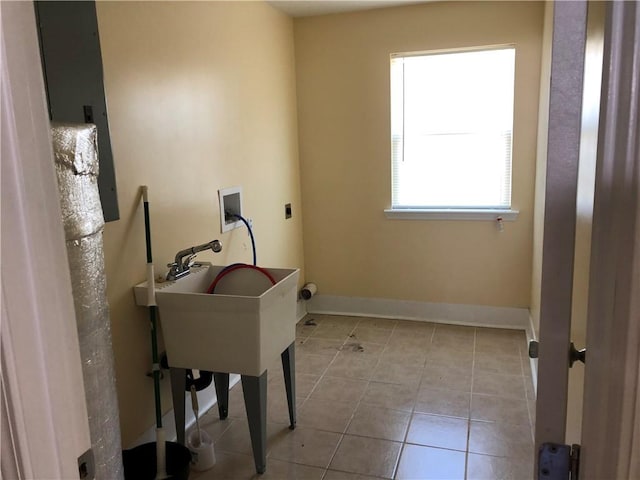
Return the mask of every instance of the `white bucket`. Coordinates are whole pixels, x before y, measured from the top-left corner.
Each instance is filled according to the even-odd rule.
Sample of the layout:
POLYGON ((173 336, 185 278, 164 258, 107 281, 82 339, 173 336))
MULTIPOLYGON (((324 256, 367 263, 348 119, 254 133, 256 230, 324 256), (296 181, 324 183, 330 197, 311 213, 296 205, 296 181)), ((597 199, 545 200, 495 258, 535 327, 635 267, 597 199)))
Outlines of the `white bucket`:
POLYGON ((192 460, 191 465, 194 470, 199 471, 203 471, 211 468, 215 465, 216 461, 213 442, 209 435, 203 430, 201 430, 199 439, 198 430, 194 429, 188 434, 187 445, 192 454, 192 460))

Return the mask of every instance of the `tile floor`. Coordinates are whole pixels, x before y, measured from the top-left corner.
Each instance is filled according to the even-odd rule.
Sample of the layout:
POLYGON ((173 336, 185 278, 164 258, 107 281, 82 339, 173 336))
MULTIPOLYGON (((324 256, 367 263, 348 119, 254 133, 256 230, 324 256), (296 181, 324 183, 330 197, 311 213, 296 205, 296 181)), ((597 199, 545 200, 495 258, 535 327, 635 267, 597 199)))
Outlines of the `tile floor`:
POLYGON ((362 480, 377 478, 396 479, 532 479, 532 428, 535 409, 531 376, 524 332, 394 320, 308 314, 297 326, 296 359, 298 426, 293 432, 289 430, 285 391, 281 365, 269 369, 268 395, 267 472, 261 476, 255 475, 241 386, 237 384, 230 392, 229 419, 220 422, 215 407, 202 418, 201 424, 214 439, 217 463, 211 470, 190 475, 195 480, 263 478, 272 479, 362 480))

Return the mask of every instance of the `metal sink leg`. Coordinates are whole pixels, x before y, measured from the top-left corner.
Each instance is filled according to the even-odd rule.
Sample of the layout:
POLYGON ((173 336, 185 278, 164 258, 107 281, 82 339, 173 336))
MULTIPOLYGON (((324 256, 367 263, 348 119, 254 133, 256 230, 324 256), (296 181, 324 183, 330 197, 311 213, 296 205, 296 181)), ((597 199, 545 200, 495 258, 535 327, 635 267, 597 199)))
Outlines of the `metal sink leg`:
POLYGON ((259 377, 242 375, 241 379, 245 404, 249 427, 256 471, 259 475, 266 471, 266 411, 267 389, 267 370, 259 377))
POLYGON ((228 417, 229 391, 229 373, 213 372, 214 382, 217 400, 219 415, 219 417, 222 421, 228 417))
POLYGON ((296 407, 295 384, 295 342, 292 342, 287 349, 283 351, 281 355, 288 406, 289 417, 290 419, 290 425, 289 427, 292 431, 296 426, 296 407))

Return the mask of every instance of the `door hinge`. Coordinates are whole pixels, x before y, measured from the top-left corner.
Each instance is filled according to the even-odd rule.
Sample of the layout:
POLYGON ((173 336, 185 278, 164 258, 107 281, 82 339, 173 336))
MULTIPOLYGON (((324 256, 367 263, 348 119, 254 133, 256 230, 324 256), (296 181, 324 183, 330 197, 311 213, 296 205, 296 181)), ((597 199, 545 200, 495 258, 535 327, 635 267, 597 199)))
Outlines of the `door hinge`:
POLYGON ((78 459, 78 465, 79 479, 84 480, 91 480, 95 478, 95 462, 93 452, 91 448, 81 455, 78 459))
POLYGON ((574 444, 570 446, 568 445, 549 443, 543 443, 540 448, 538 458, 538 471, 537 480, 579 480, 580 445, 574 444))

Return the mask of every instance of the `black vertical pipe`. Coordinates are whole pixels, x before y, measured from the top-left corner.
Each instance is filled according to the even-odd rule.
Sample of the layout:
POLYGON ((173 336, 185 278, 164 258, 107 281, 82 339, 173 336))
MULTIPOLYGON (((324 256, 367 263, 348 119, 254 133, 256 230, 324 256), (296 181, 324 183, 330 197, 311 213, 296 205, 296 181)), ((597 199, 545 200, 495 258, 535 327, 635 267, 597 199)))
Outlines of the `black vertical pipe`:
MULTIPOLYGON (((160 376, 157 339, 157 305, 149 305, 149 312, 151 327, 151 340, 153 369, 152 370, 154 385, 156 424, 156 428, 162 428, 162 412, 160 394, 160 376)), ((146 251, 147 263, 149 265, 153 263, 152 258, 151 235, 149 208, 149 204, 145 193, 145 198, 143 203, 145 226, 146 251)), ((152 285, 148 285, 148 288, 152 288, 152 285)))

